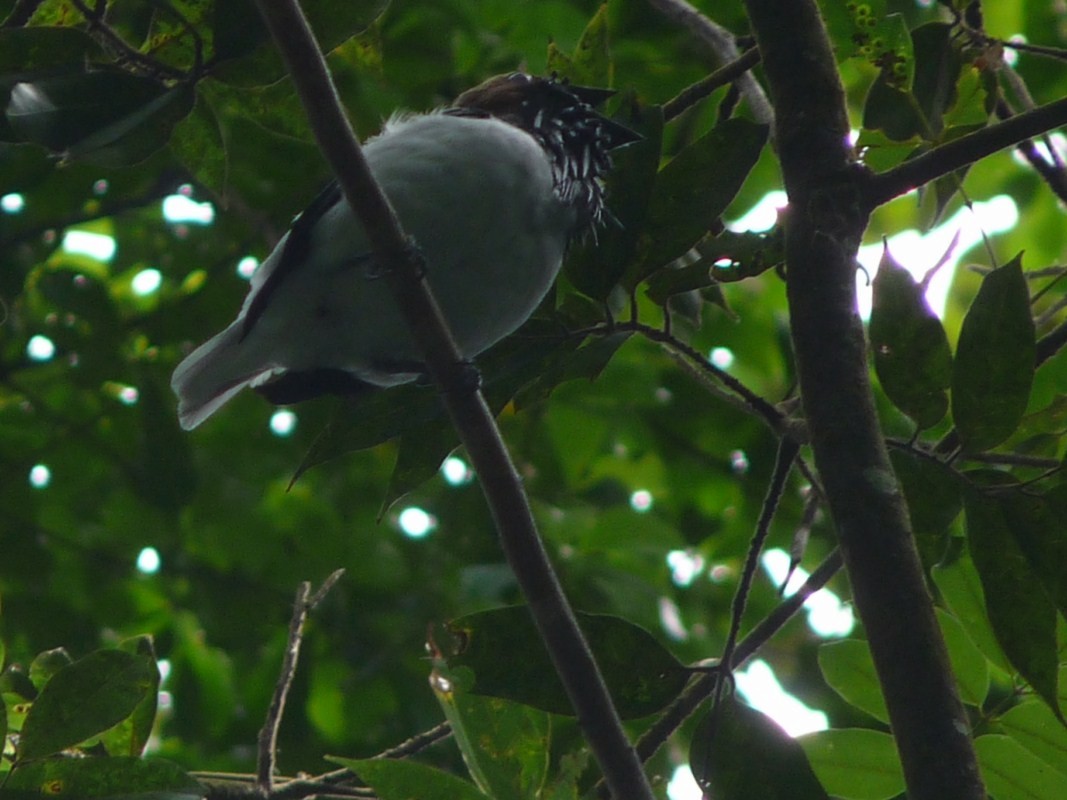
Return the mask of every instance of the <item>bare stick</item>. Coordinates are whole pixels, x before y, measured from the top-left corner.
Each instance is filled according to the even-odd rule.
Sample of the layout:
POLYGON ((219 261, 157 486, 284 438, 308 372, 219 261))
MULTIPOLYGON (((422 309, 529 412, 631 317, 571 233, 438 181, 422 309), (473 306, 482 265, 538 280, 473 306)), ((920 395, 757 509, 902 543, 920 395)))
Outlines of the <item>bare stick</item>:
POLYGON ((335 173, 345 197, 362 223, 378 263, 383 267, 396 303, 425 359, 428 371, 442 391, 441 397, 478 474, 507 559, 578 718, 584 734, 617 800, 652 800, 649 782, 625 733, 603 679, 548 559, 518 474, 481 392, 476 387, 423 277, 425 270, 418 252, 404 234, 380 187, 373 179, 351 127, 342 110, 324 60, 296 0, 259 0, 258 5, 286 63, 319 144, 335 173))
POLYGON ((264 794, 270 794, 273 788, 273 777, 276 764, 276 751, 277 737, 284 711, 286 700, 295 675, 303 636, 303 630, 309 613, 344 574, 344 569, 339 569, 329 576, 314 596, 310 595, 310 582, 302 582, 297 589, 281 671, 274 691, 265 721, 258 738, 257 772, 255 787, 264 794))

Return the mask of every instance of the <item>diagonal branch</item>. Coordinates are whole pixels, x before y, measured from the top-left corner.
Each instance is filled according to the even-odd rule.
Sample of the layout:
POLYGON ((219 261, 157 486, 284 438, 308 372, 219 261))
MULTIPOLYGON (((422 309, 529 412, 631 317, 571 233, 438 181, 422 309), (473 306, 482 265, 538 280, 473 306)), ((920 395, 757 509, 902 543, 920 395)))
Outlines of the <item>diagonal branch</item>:
POLYGON ((363 224, 378 262, 386 266, 386 277, 398 306, 419 348, 479 477, 507 559, 526 598, 532 616, 576 712, 584 734, 616 800, 651 800, 652 794, 645 773, 623 729, 598 668, 549 561, 516 470, 481 391, 476 388, 423 277, 424 269, 414 243, 407 239, 379 186, 373 179, 351 127, 342 109, 323 57, 296 0, 259 0, 258 6, 287 65, 321 149, 334 170, 345 197, 363 224))
POLYGON ((862 201, 867 209, 873 209, 909 191, 1006 148, 1017 145, 1029 139, 1067 124, 1067 97, 1016 115, 1009 119, 941 145, 894 168, 871 177, 863 190, 862 201))

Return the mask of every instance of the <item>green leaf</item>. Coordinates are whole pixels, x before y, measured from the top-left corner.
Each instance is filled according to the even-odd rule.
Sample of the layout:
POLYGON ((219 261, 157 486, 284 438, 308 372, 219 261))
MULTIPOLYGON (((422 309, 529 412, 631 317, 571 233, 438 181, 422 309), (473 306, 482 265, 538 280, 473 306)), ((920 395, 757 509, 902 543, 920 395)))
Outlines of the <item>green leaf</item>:
POLYGON ((54 649, 42 652, 36 656, 30 666, 29 676, 35 687, 39 690, 61 669, 72 664, 73 660, 65 648, 54 648, 54 649))
POLYGON ((964 702, 980 708, 988 694, 990 683, 988 661, 970 638, 960 622, 952 615, 940 608, 935 609, 945 643, 951 665, 954 673, 961 698, 964 702))
POLYGON ((568 75, 574 84, 589 86, 609 86, 611 82, 611 60, 609 47, 607 3, 603 3, 582 32, 571 59, 571 71, 568 75))
POLYGON ((136 758, 102 758, 54 759, 19 764, 11 773, 0 795, 17 800, 44 797, 68 798, 72 800, 90 800, 94 798, 110 798, 114 800, 197 800, 204 796, 205 788, 177 765, 160 759, 143 760, 136 758))
POLYGON ((97 52, 98 46, 85 31, 67 27, 35 26, 22 28, 7 28, 0 30, 0 73, 3 77, 5 85, 16 75, 20 79, 41 74, 63 66, 78 70, 82 69, 89 54, 97 52))
POLYGON ((828 795, 820 784, 802 747, 769 718, 729 695, 700 722, 692 738, 690 749, 690 765, 699 785, 717 800, 828 800, 828 795))
POLYGON ((893 737, 887 733, 866 729, 836 729, 822 731, 800 737, 797 741, 803 748, 816 775, 828 793, 844 800, 888 800, 902 793, 905 789, 903 773, 893 737))
POLYGON ((1010 709, 998 719, 999 725, 1009 736, 1043 761, 1067 776, 1067 728, 1058 720, 1045 703, 1035 700, 1025 700, 1016 706, 1010 709))
POLYGON ((956 85, 961 68, 961 60, 954 43, 955 29, 950 23, 932 22, 920 26, 911 31, 912 45, 915 56, 915 68, 912 86, 912 91, 925 122, 926 138, 936 138, 943 128, 943 118, 946 112, 955 105, 957 97, 956 85))
POLYGON ((117 650, 99 650, 62 669, 51 678, 33 704, 22 727, 18 751, 19 760, 44 757, 75 745, 114 726, 132 714, 148 692, 154 692, 158 681, 158 671, 153 659, 117 650))
MULTIPOLYGON (((1050 599, 1035 579, 1034 573, 1013 532, 1018 522, 1003 494, 992 487, 972 486, 964 494, 965 521, 970 551, 982 583, 989 619, 996 637, 1012 665, 1059 716, 1056 694, 1058 662, 1056 644, 1056 611, 1050 599)), ((971 480, 1002 480, 1002 472, 969 473, 971 480)))
POLYGON ((942 419, 948 408, 947 390, 951 381, 951 351, 942 325, 927 303, 924 291, 907 270, 895 261, 886 246, 873 285, 873 303, 869 329, 874 363, 879 380, 889 399, 902 411, 914 420, 920 430, 930 427, 942 419))
POLYGON ((474 675, 467 669, 451 670, 441 659, 436 659, 430 683, 451 727, 453 736, 476 785, 489 796, 497 798, 512 798, 537 797, 544 786, 548 774, 551 721, 546 712, 499 698, 474 695, 469 691, 474 675))
POLYGON ((354 772, 373 789, 379 800, 491 800, 470 783, 452 774, 413 761, 382 759, 352 759, 336 757, 326 758, 354 772))
POLYGON ((975 747, 983 779, 990 794, 998 800, 1059 800, 1067 796, 1067 776, 1051 767, 1012 738, 1001 735, 985 735, 975 739, 975 747))
POLYGON ((1021 491, 1011 493, 1000 498, 1006 505, 1005 514, 1013 520, 1012 532, 1041 585, 1061 614, 1067 618, 1067 576, 1063 567, 1067 562, 1067 530, 1063 525, 1064 514, 1067 510, 1067 484, 1060 484, 1042 497, 1021 491))
MULTIPOLYGON (((450 669, 465 667, 474 672, 475 680, 472 692, 516 701, 557 714, 573 715, 573 709, 525 606, 512 606, 468 615, 449 622, 448 629, 458 638, 456 652, 445 657, 450 669)), ((646 716, 661 709, 674 699, 688 680, 690 672, 645 630, 621 618, 604 615, 578 614, 579 624, 588 641, 621 717, 634 718, 646 716)))
POLYGON ((948 541, 948 528, 958 515, 962 507, 960 482, 953 470, 937 461, 917 455, 908 450, 894 449, 890 451, 891 461, 906 498, 912 529, 923 564, 928 570, 944 557, 948 541))
POLYGON ((987 659, 1003 670, 1010 671, 1010 667, 991 627, 986 612, 985 598, 980 578, 971 559, 965 553, 933 567, 931 571, 931 577, 945 603, 955 618, 959 621, 970 638, 987 659))
POLYGON ((923 122, 916 109, 914 98, 907 92, 897 86, 893 74, 884 70, 870 87, 864 106, 862 124, 865 131, 877 130, 882 132, 889 141, 896 142, 906 142, 921 137, 924 131, 923 122))
POLYGON ((629 276, 634 285, 644 279, 656 270, 683 255, 711 230, 736 195, 758 159, 768 136, 768 127, 735 117, 720 123, 705 135, 682 150, 658 174, 648 210, 647 231, 651 241, 640 264, 629 276))
POLYGON ((826 643, 820 646, 818 652, 818 662, 824 678, 829 686, 850 704, 866 712, 876 719, 888 724, 889 718, 885 702, 869 648, 866 642, 858 639, 845 639, 826 643))
POLYGON ((193 108, 194 90, 190 84, 167 89, 154 80, 135 76, 122 71, 98 69, 90 72, 71 72, 20 83, 13 88, 6 116, 13 130, 24 140, 44 145, 53 151, 105 166, 126 166, 141 161, 166 144, 172 128, 193 108))
MULTIPOLYGON (((136 757, 142 754, 152 732, 156 717, 160 681, 161 677, 157 668, 151 690, 146 693, 131 715, 102 735, 101 741, 109 754, 136 757)), ((152 637, 143 635, 119 642, 119 649, 140 656, 148 657, 155 663, 156 659, 152 637)))
POLYGON ((1025 412, 1035 369, 1034 323, 1031 315, 1027 285, 1022 271, 1021 255, 987 275, 962 324, 952 376, 952 412, 961 441, 967 452, 981 452, 997 445, 1012 434, 1025 412))

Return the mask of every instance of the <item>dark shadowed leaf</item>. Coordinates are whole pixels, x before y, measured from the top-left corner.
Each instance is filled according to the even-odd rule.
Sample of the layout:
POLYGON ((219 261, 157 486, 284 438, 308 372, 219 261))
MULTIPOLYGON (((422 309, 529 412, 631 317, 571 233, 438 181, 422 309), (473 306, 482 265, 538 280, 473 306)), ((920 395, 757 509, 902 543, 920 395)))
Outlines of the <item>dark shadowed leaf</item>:
MULTIPOLYGON (((558 714, 573 715, 573 710, 526 607, 515 606, 467 615, 449 623, 449 629, 457 638, 456 651, 445 658, 451 668, 469 667, 476 677, 471 692, 509 699, 558 714)), ((579 623, 596 658, 620 715, 624 718, 642 717, 659 710, 676 697, 688 679, 690 672, 645 630, 621 618, 603 615, 578 614, 579 623)))
POLYGON ((892 449, 890 455, 893 467, 906 497, 911 525, 923 565, 929 569, 944 556, 948 538, 948 528, 958 515, 962 507, 961 486, 956 474, 949 468, 935 460, 914 454, 906 450, 892 449))
POLYGON ((699 723, 690 745, 690 766, 697 781, 717 800, 828 800, 828 796, 816 776, 801 745, 787 734, 771 719, 729 695, 699 723))
POLYGON ((119 800, 196 800, 204 796, 205 788, 176 764, 157 759, 147 760, 136 758, 112 757, 44 760, 19 765, 10 775, 0 795, 13 800, 28 800, 35 797, 54 797, 66 800, 91 800, 95 798, 119 800))
POLYGON ((888 800, 901 794, 905 789, 903 773, 893 738, 890 734, 868 729, 851 728, 822 731, 800 737, 798 741, 806 754, 817 777, 829 793, 844 800, 888 800))
POLYGON ((982 583, 990 623, 1005 654, 1013 666, 1059 716, 1057 693, 1056 609, 1042 587, 1016 537, 1015 530, 1022 522, 1014 512, 1010 489, 995 486, 1005 478, 1002 472, 971 472, 968 477, 977 483, 964 492, 965 521, 970 551, 982 583))
POLYGON ((658 173, 648 212, 647 231, 651 241, 639 265, 628 274, 627 284, 636 284, 661 267, 686 253, 712 228, 735 196, 759 157, 768 135, 768 127, 739 118, 724 121, 680 152, 658 173))
POLYGON ((927 303, 923 289, 907 270, 893 259, 887 247, 884 251, 873 285, 873 302, 869 330, 875 368, 880 382, 886 394, 897 407, 914 420, 921 430, 939 422, 948 409, 947 391, 951 380, 951 351, 942 325, 927 303))
POLYGON ((384 759, 366 759, 362 760, 333 757, 326 758, 354 772, 374 790, 375 796, 383 800, 480 800, 490 800, 471 783, 450 773, 412 761, 384 759))
POLYGON ((7 28, 0 31, 0 72, 7 86, 11 81, 29 79, 64 65, 79 70, 83 68, 87 54, 98 49, 92 38, 82 30, 66 27, 41 26, 22 28, 7 28))
POLYGON ((153 660, 146 656, 136 656, 120 650, 99 650, 57 672, 35 700, 23 725, 18 750, 20 760, 43 757, 77 744, 112 727, 132 714, 148 692, 154 692, 158 681, 158 671, 153 660))
POLYGON ((1034 323, 1031 314, 1027 284, 1021 268, 1021 254, 1009 263, 986 275, 977 295, 964 319, 958 342, 952 377, 952 409, 954 421, 964 448, 970 452, 979 452, 995 446, 1012 434, 1025 412, 1035 369, 1034 323))
POLYGON ((954 28, 951 24, 936 22, 919 26, 911 32, 915 63, 912 91, 928 131, 924 138, 937 138, 943 127, 942 117, 955 105, 957 94, 956 83, 961 67, 960 57, 954 46, 954 28))

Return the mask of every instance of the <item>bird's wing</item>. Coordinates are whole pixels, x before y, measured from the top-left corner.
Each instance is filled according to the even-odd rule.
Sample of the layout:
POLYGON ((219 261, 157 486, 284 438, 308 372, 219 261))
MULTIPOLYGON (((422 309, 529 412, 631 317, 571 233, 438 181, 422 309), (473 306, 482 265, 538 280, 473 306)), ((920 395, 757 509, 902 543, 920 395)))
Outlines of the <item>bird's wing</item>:
POLYGON ((250 298, 244 316, 241 335, 242 340, 248 335, 270 302, 271 296, 279 285, 302 264, 306 263, 310 248, 314 228, 325 214, 344 199, 337 181, 331 181, 312 201, 308 206, 294 221, 276 264, 250 298))

